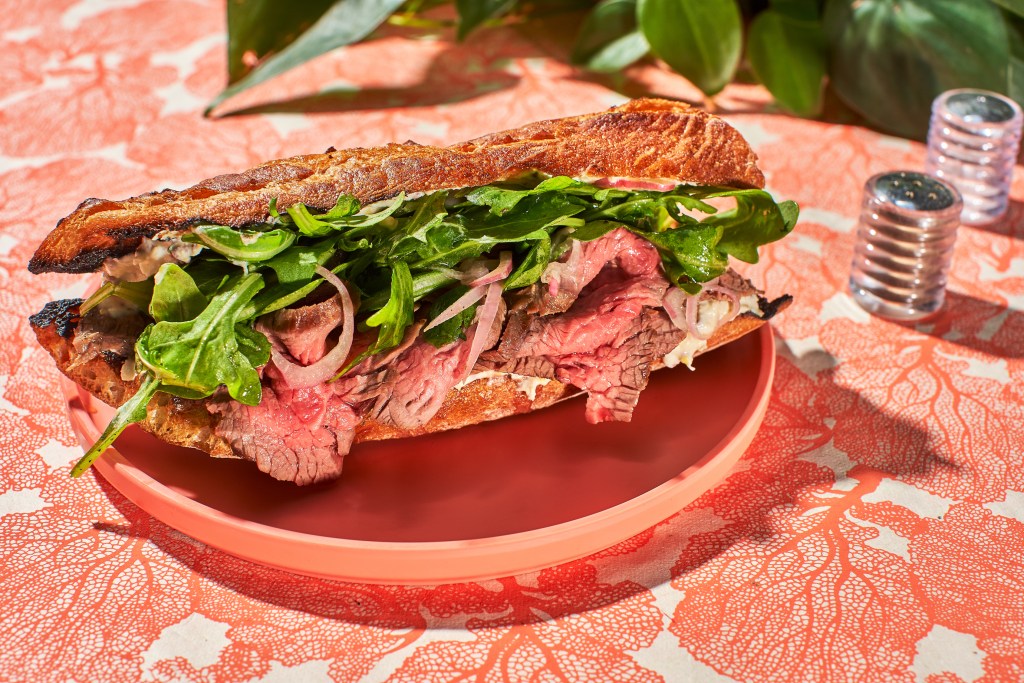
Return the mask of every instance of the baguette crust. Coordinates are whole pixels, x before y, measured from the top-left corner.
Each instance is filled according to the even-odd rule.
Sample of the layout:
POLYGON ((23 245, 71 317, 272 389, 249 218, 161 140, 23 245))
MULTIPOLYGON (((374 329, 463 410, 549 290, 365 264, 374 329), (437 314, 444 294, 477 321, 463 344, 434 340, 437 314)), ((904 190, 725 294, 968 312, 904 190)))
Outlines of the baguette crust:
POLYGON ((683 103, 640 98, 601 113, 539 122, 442 148, 402 143, 367 149, 337 150, 269 162, 241 173, 218 176, 181 191, 166 190, 119 201, 88 199, 61 221, 39 247, 28 265, 31 272, 83 273, 97 271, 105 260, 137 251, 143 239, 165 231, 185 231, 198 223, 209 222, 239 227, 264 221, 271 198, 284 207, 300 202, 321 210, 332 207, 341 193, 354 195, 364 204, 406 193, 485 185, 533 171, 588 180, 610 177, 654 179, 697 184, 763 188, 765 179, 756 165, 756 156, 739 133, 721 119, 683 103))
MULTIPOLYGON (((575 387, 553 380, 539 386, 532 398, 520 389, 516 378, 505 376, 477 380, 449 392, 436 416, 420 428, 408 430, 367 418, 356 428, 354 443, 409 437, 454 429, 541 409, 580 393, 575 387)), ((62 373, 85 390, 111 406, 120 406, 138 390, 139 380, 124 381, 120 371, 125 359, 95 353, 83 361, 74 344, 78 318, 78 299, 51 304, 31 319, 31 325, 40 343, 53 357, 62 373)), ((206 406, 213 398, 196 401, 180 399, 158 392, 149 405, 147 419, 139 424, 144 430, 173 445, 196 448, 216 457, 239 457, 225 440, 214 432, 220 415, 207 411, 206 406)), ((744 314, 721 326, 708 341, 708 346, 697 355, 721 346, 755 330, 789 305, 792 297, 784 296, 771 302, 761 299, 762 316, 744 314)), ((655 363, 654 370, 664 366, 655 363)))

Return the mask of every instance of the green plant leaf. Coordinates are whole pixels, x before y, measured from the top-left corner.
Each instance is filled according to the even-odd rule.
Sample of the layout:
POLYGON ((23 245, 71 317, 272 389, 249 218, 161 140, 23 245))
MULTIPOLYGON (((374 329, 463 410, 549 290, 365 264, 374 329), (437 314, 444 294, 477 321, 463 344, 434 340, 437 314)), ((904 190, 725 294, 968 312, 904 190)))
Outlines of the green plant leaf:
POLYGON ((206 224, 193 228, 193 233, 203 245, 230 259, 237 261, 254 262, 264 261, 273 257, 285 250, 295 241, 296 233, 282 228, 266 231, 254 231, 242 230, 220 225, 206 224))
POLYGON ((585 19, 578 34, 570 59, 574 63, 598 72, 614 72, 622 69, 645 56, 650 49, 642 33, 638 30, 636 16, 636 0, 602 0, 585 19))
POLYGON ((505 14, 516 4, 516 0, 455 0, 455 4, 459 17, 457 31, 457 40, 462 41, 473 30, 489 19, 505 14))
POLYGON ((991 1, 1008 11, 1019 16, 1024 16, 1024 0, 993 0, 991 1))
POLYGON ((538 281, 551 259, 551 239, 546 236, 533 245, 514 272, 507 278, 503 286, 504 291, 530 286, 538 281))
MULTIPOLYGON (((290 41, 267 39, 253 41, 253 45, 277 50, 265 53, 259 64, 231 84, 211 101, 205 111, 207 115, 218 105, 233 96, 333 49, 360 41, 371 33, 402 5, 403 0, 335 0, 308 28, 299 32, 303 22, 289 21, 285 24, 298 33, 290 41)), ((258 5, 266 16, 277 16, 284 6, 294 13, 295 3, 276 2, 265 0, 258 5)), ((245 24, 262 23, 258 31, 248 32, 254 36, 280 28, 265 16, 259 19, 246 20, 245 24)), ((239 38, 229 37, 229 53, 241 55, 250 49, 239 33, 239 38)), ((313 10, 321 6, 323 0, 317 0, 313 10)), ((238 7, 238 13, 246 11, 244 7, 238 7)), ((310 10, 307 19, 316 13, 310 10)))
POLYGON ((278 0, 227 0, 228 59, 229 83, 237 82, 252 70, 255 62, 267 55, 278 52, 292 42, 326 12, 335 0, 308 0, 299 4, 278 0))
POLYGON ((968 87, 1007 92, 1010 57, 1006 25, 999 9, 990 2, 954 0, 860 0, 854 4, 847 0, 828 0, 823 24, 831 47, 831 86, 841 98, 873 124, 887 131, 908 137, 924 139, 928 126, 931 103, 936 96, 949 89, 968 87))
POLYGON ((71 471, 71 477, 78 477, 86 471, 93 463, 116 439, 131 424, 145 420, 147 416, 147 407, 149 402, 160 387, 160 383, 147 374, 143 378, 142 384, 136 393, 123 404, 118 410, 99 438, 76 464, 71 471))
MULTIPOLYGON (((460 339, 465 339, 465 331, 473 323, 479 302, 468 307, 448 320, 423 333, 424 340, 436 347, 440 348, 460 339)), ((426 320, 431 321, 453 304, 464 294, 468 291, 468 287, 459 285, 453 288, 436 299, 429 309, 426 320)))
POLYGON ((406 328, 413 322, 414 286, 408 265, 403 262, 395 262, 391 276, 390 296, 386 305, 367 319, 366 324, 371 327, 379 327, 378 337, 364 355, 372 355, 396 346, 401 343, 406 328))
POLYGON ((819 21, 796 19, 770 8, 758 14, 750 25, 747 40, 747 55, 755 75, 768 89, 780 105, 798 115, 807 117, 819 115, 823 104, 824 82, 827 70, 827 48, 823 31, 819 21))
POLYGON ((713 95, 721 91, 733 78, 739 61, 742 45, 741 15, 736 0, 639 0, 637 8, 639 25, 654 54, 708 95, 713 95))
POLYGON ((155 321, 181 322, 194 319, 206 308, 209 302, 205 295, 200 291, 192 277, 176 264, 168 263, 162 265, 154 277, 154 284, 148 310, 155 321))
POLYGON ((1024 19, 1012 16, 1007 16, 1006 20, 1010 52, 1010 60, 1008 70, 1008 77, 1007 94, 1019 104, 1024 102, 1024 19))
POLYGON ((158 322, 146 328, 136 343, 136 356, 153 377, 161 383, 161 390, 190 399, 211 395, 219 386, 224 385, 232 398, 248 405, 258 405, 261 395, 260 379, 255 368, 269 361, 270 348, 266 338, 240 322, 240 315, 248 303, 263 286, 263 278, 257 274, 250 274, 242 277, 211 300, 208 306, 194 319, 178 322, 158 322))
POLYGON ((821 4, 819 0, 770 0, 770 9, 775 12, 797 20, 807 20, 809 21, 820 20, 821 11, 821 4))

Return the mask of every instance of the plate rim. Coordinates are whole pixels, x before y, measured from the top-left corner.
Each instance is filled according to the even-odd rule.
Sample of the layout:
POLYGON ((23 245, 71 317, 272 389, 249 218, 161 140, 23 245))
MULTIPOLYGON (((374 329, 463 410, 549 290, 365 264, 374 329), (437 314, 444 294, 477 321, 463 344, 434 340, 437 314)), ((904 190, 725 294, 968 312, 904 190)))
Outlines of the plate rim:
MULTIPOLYGON (((180 494, 132 464, 129 458, 113 447, 92 466, 110 484, 143 511, 180 532, 234 556, 301 575, 365 583, 427 585, 479 580, 520 574, 578 559, 615 545, 674 515, 722 479, 748 448, 762 422, 770 397, 776 362, 775 343, 770 324, 764 324, 749 336, 757 335, 760 348, 758 378, 743 410, 728 432, 697 461, 672 478, 628 500, 581 517, 545 527, 484 538, 437 541, 379 541, 339 538, 280 528, 240 518, 180 494), (314 562, 314 567, 295 566, 296 562, 277 562, 261 553, 240 552, 234 543, 224 548, 222 533, 213 533, 220 527, 268 546, 301 547, 334 554, 359 553, 376 569, 371 576, 364 571, 325 571, 326 562, 314 562), (670 502, 675 509, 623 536, 590 543, 580 543, 608 528, 630 527, 622 522, 650 507, 663 508, 670 502), (486 556, 506 556, 514 552, 527 552, 524 561, 506 571, 493 572, 502 563, 486 560, 486 556), (561 546, 573 538, 579 548, 552 562, 552 550, 538 552, 537 546, 561 546), (709 479, 690 496, 672 494, 683 482, 694 478, 709 479), (453 563, 453 553, 476 568, 460 571, 450 566, 442 572, 436 570, 453 563), (382 571, 379 563, 388 559, 406 567, 399 571, 382 571), (439 566, 433 571, 420 571, 420 565, 439 566), (409 566, 417 567, 417 576, 409 576, 409 566), (203 521, 218 523, 203 530, 203 521), (182 524, 182 512, 188 519, 182 524)), ((81 445, 92 443, 101 431, 92 419, 89 405, 95 398, 61 375, 61 384, 72 427, 81 445)))

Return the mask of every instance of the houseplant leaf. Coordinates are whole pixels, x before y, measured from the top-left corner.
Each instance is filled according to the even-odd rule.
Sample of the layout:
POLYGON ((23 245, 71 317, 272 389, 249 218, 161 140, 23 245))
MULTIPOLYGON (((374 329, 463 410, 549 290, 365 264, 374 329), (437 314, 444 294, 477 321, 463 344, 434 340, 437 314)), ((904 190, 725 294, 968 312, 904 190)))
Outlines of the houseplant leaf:
MULTIPOLYGON (((205 113, 209 114, 213 108, 229 98, 247 89, 293 68, 315 57, 341 46, 352 44, 365 38, 401 6, 403 0, 336 0, 312 25, 276 52, 268 55, 254 68, 215 97, 206 108, 205 113)), ((242 47, 236 46, 235 52, 242 47)))
POLYGON ((1006 93, 1010 58, 1006 25, 999 9, 989 2, 953 0, 862 0, 852 3, 847 0, 828 0, 823 23, 831 46, 831 84, 838 95, 873 124, 899 135, 921 139, 926 135, 932 99, 946 90, 968 86, 1006 93))
POLYGON ((577 37, 570 59, 575 64, 582 65, 594 71, 607 72, 619 71, 646 55, 650 49, 645 38, 637 26, 636 0, 602 0, 585 19, 577 37))
POLYGON ((455 4, 459 17, 457 29, 457 38, 460 42, 465 39, 468 34, 487 20, 504 14, 516 4, 514 0, 456 0, 455 4))
POLYGON ((639 0, 637 8, 640 28, 654 54, 708 95, 713 95, 721 91, 733 78, 740 58, 742 38, 741 17, 736 0, 639 0))
POLYGON ((827 71, 827 48, 820 22, 815 20, 797 19, 769 8, 758 14, 750 25, 747 40, 747 55, 755 75, 769 90, 781 106, 801 116, 815 116, 821 112, 824 82, 827 71))

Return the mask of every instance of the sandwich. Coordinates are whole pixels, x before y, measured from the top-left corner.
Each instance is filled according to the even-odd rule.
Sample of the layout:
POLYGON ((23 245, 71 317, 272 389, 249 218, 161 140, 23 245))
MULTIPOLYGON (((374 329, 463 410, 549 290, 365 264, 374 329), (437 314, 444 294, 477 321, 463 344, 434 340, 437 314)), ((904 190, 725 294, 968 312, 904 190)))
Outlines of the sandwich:
POLYGON ((118 409, 108 428, 72 471, 77 477, 133 422, 170 444, 196 448, 216 457, 246 458, 277 479, 307 484, 339 476, 345 454, 357 442, 417 436, 536 410, 581 393, 581 416, 591 423, 629 420, 654 369, 692 364, 695 357, 758 328, 790 302, 788 294, 770 298, 730 267, 730 259, 756 263, 760 247, 791 232, 799 213, 794 202, 777 202, 766 192, 755 154, 737 131, 712 114, 675 102, 642 98, 600 113, 540 122, 446 147, 401 143, 370 149, 335 150, 269 162, 240 173, 218 176, 183 190, 166 190, 119 201, 87 199, 46 237, 28 264, 31 272, 102 273, 102 285, 87 299, 52 301, 29 321, 61 372, 93 395, 118 409))

